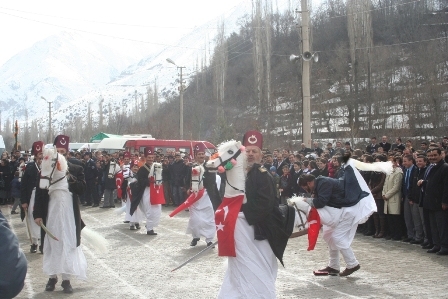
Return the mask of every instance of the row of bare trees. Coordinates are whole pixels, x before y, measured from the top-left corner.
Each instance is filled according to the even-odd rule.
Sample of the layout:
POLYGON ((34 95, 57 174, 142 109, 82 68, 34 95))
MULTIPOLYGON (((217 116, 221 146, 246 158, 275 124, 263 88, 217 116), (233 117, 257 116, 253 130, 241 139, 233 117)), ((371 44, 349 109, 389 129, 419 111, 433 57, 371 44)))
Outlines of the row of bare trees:
MULTIPOLYGON (((448 0, 326 0, 313 12, 311 17, 312 51, 319 53, 319 63, 312 63, 311 75, 312 109, 312 138, 331 140, 337 139, 354 140, 383 135, 409 137, 441 136, 445 133, 448 123, 448 35, 447 16, 442 10, 448 6, 448 0)), ((266 132, 266 146, 291 145, 301 140, 301 66, 288 61, 289 55, 301 53, 300 14, 296 14, 292 8, 281 13, 269 0, 253 0, 252 13, 239 20, 240 31, 230 34, 226 32, 225 22, 220 22, 214 50, 207 65, 206 54, 197 61, 196 73, 184 94, 184 134, 187 139, 206 139, 216 143, 231 138, 239 138, 248 129, 259 129, 266 132)), ((102 115, 96 123, 90 114, 86 123, 75 116, 67 126, 65 132, 77 140, 102 130, 117 134, 149 132, 158 138, 178 138, 179 118, 179 104, 177 95, 163 95, 167 100, 159 104, 156 86, 145 95, 130 94, 127 104, 133 107, 130 114, 116 108, 100 109, 107 116, 108 124, 103 124, 102 115)))

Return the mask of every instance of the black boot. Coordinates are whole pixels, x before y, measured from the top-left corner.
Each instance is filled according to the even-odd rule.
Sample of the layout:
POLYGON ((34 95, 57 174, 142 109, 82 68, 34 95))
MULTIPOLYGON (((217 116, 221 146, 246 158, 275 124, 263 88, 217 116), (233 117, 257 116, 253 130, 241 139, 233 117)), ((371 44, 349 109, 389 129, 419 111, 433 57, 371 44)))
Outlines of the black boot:
POLYGON ((32 244, 30 249, 30 253, 36 253, 37 251, 37 245, 36 244, 32 244))
POLYGON ((54 291, 55 287, 56 282, 57 284, 58 279, 56 278, 49 278, 49 279, 46 285, 45 291, 54 291))
POLYGON ((198 241, 201 239, 199 238, 193 238, 193 239, 190 244, 190 246, 196 246, 198 241))
POLYGON ((61 285, 63 288, 63 292, 66 293, 73 293, 73 289, 71 285, 69 280, 63 280, 61 284, 61 285))

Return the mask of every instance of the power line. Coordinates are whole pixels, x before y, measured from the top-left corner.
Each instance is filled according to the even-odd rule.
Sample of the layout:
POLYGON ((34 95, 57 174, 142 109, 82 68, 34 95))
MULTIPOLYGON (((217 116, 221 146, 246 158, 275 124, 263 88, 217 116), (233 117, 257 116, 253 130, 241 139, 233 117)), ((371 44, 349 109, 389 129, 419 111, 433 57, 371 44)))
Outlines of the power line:
MULTIPOLYGON (((188 27, 166 26, 147 25, 137 24, 118 23, 112 22, 105 22, 87 19, 81 19, 69 17, 64 17, 62 16, 45 14, 33 12, 14 9, 2 7, 0 5, 0 9, 3 9, 17 12, 40 16, 55 18, 60 18, 58 19, 77 21, 94 23, 99 24, 112 25, 117 26, 121 26, 136 27, 145 28, 168 29, 194 29, 198 27, 188 27)), ((214 29, 218 29, 214 27, 209 27, 207 28, 214 29)), ((233 6, 229 11, 235 8, 237 6, 233 6)))
POLYGON ((43 21, 31 19, 25 17, 14 15, 8 13, 2 12, 0 12, 0 14, 2 14, 31 21, 43 24, 71 30, 85 33, 90 34, 117 39, 129 41, 143 43, 157 45, 170 47, 177 48, 193 49, 198 50, 203 50, 205 49, 191 47, 172 45, 152 42, 133 39, 114 36, 109 35, 100 33, 93 32, 85 30, 59 25, 54 24, 43 21))

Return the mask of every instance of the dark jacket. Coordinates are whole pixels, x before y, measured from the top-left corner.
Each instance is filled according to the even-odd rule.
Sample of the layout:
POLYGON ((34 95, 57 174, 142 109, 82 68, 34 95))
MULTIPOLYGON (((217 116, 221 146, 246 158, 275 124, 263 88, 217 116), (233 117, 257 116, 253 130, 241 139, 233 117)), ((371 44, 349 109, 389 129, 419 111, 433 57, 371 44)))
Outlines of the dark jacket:
POLYGON ((86 187, 86 185, 84 171, 83 167, 73 164, 70 162, 68 162, 68 169, 69 173, 68 178, 69 187, 69 191, 75 194, 79 195, 83 195, 85 191, 86 187))
POLYGON ((369 187, 373 196, 375 200, 383 200, 382 197, 382 192, 386 176, 386 174, 385 173, 377 172, 372 172, 372 173, 370 177, 369 187))
POLYGON ((424 193, 423 207, 430 210, 435 211, 442 211, 442 203, 448 205, 448 164, 442 160, 434 166, 433 166, 428 175, 423 183, 424 193))
POLYGON ((414 179, 418 174, 418 167, 414 165, 411 168, 411 172, 409 175, 409 189, 407 188, 405 180, 406 180, 406 177, 407 169, 404 169, 403 171, 402 190, 402 197, 405 198, 406 198, 407 195, 409 197, 410 192, 414 179))
POLYGON ((381 142, 380 141, 379 146, 383 148, 384 152, 387 153, 391 148, 391 144, 387 142, 385 143, 381 142))
POLYGON ((187 173, 187 167, 184 163, 182 159, 180 160, 175 162, 169 166, 169 169, 171 181, 170 182, 171 186, 185 187, 185 180, 187 173))
POLYGON ((282 197, 287 198, 291 197, 292 193, 291 176, 290 172, 285 175, 284 173, 280 178, 279 183, 279 189, 283 189, 282 190, 280 194, 282 197))
POLYGON ((303 170, 301 169, 297 172, 293 169, 291 173, 291 186, 292 194, 294 194, 298 195, 299 193, 299 189, 298 180, 300 176, 301 175, 303 174, 303 170))
POLYGON ((31 195, 34 188, 38 186, 39 178, 40 174, 38 169, 36 166, 35 162, 29 162, 26 166, 25 171, 23 174, 21 181, 21 193, 20 200, 22 204, 27 203, 25 204, 29 204, 30 202, 31 195))
POLYGON ((20 248, 18 240, 15 234, 11 229, 7 221, 0 211, 0 255, 1 259, 0 274, 0 298, 4 298, 6 299, 13 298, 19 294, 23 288, 27 270, 27 260, 24 253, 20 248))
POLYGON ((133 215, 139 204, 142 199, 143 194, 146 187, 149 187, 149 182, 150 182, 148 177, 150 168, 151 167, 146 164, 143 165, 145 166, 140 167, 136 175, 136 178, 138 180, 134 182, 130 184, 130 185, 132 196, 130 212, 130 215, 133 215))
POLYGON ((86 181, 95 180, 96 180, 98 175, 98 171, 96 165, 96 164, 93 159, 89 159, 83 166, 84 166, 84 170, 85 178, 86 181))
POLYGON ((374 144, 370 144, 368 145, 367 145, 366 149, 366 153, 371 154, 375 153, 378 150, 379 146, 378 144, 372 145, 374 144))
POLYGON ((13 177, 10 170, 9 164, 8 162, 5 166, 1 166, 0 164, 0 172, 2 172, 1 176, 0 177, 4 179, 5 184, 4 188, 1 188, 1 190, 8 191, 10 191, 12 178, 13 177))
MULTIPOLYGON (((284 165, 288 165, 286 166, 290 167, 289 159, 287 158, 285 159, 279 164, 278 165, 277 169, 276 170, 277 174, 281 177, 283 175, 283 171, 282 169, 284 165)), ((268 169, 267 169, 268 171, 270 170, 268 169)))
POLYGON ((417 185, 417 182, 421 179, 423 179, 425 171, 426 171, 426 167, 419 169, 421 168, 415 167, 417 168, 415 173, 412 177, 412 181, 410 183, 409 197, 409 201, 411 201, 416 204, 424 203, 421 200, 422 195, 422 191, 421 187, 417 185))
POLYGON ((242 205, 242 210, 248 223, 254 226, 255 240, 262 240, 267 239, 274 254, 283 265, 283 254, 292 231, 292 225, 290 232, 287 227, 291 218, 293 223, 294 217, 285 217, 280 210, 272 177, 266 169, 256 162, 248 172, 246 182, 246 193, 247 203, 242 205))
POLYGON ((369 194, 361 190, 353 169, 350 165, 344 168, 344 176, 340 179, 329 178, 321 176, 315 179, 314 197, 313 201, 314 207, 319 208, 326 206, 334 207, 337 208, 354 206, 363 198, 369 194))
POLYGON ((317 168, 313 174, 314 175, 317 177, 317 176, 321 176, 328 177, 329 175, 328 171, 328 167, 326 165, 324 169, 321 169, 317 168))

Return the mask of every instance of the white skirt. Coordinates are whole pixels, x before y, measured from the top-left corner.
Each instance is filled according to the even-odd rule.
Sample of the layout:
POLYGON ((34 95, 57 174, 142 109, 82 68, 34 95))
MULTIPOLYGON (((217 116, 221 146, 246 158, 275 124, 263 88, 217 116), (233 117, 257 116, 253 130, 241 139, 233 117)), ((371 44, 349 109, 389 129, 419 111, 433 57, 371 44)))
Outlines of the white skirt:
POLYGON ((223 283, 219 291, 218 298, 226 299, 237 298, 276 298, 276 291, 275 284, 278 268, 277 260, 267 240, 260 241, 254 240, 254 228, 248 224, 242 212, 240 212, 237 218, 234 237, 235 241, 236 257, 228 257, 228 266, 223 283))
POLYGON ((369 217, 372 214, 376 211, 376 205, 371 194, 358 202, 355 206, 338 209, 326 206, 317 210, 323 225, 323 237, 324 239, 332 250, 337 250, 346 249, 350 247, 356 232, 358 224, 364 223, 369 217))
POLYGON ((50 195, 47 222, 47 228, 59 241, 50 238, 47 233, 45 237, 43 252, 43 270, 46 275, 53 275, 64 274, 73 276, 80 279, 86 279, 87 261, 82 251, 81 246, 77 247, 75 218, 74 217, 72 194, 67 190, 53 190, 50 195))
POLYGON ((128 194, 127 200, 125 203, 126 206, 125 221, 128 221, 134 223, 138 223, 142 221, 145 217, 144 213, 142 212, 138 206, 136 210, 132 216, 130 215, 131 201, 129 196, 128 194))
POLYGON ((192 234, 193 238, 205 237, 207 242, 212 241, 215 236, 216 232, 215 220, 213 207, 209 198, 209 197, 205 191, 201 199, 194 203, 189 209, 190 216, 186 233, 188 234, 192 234))

